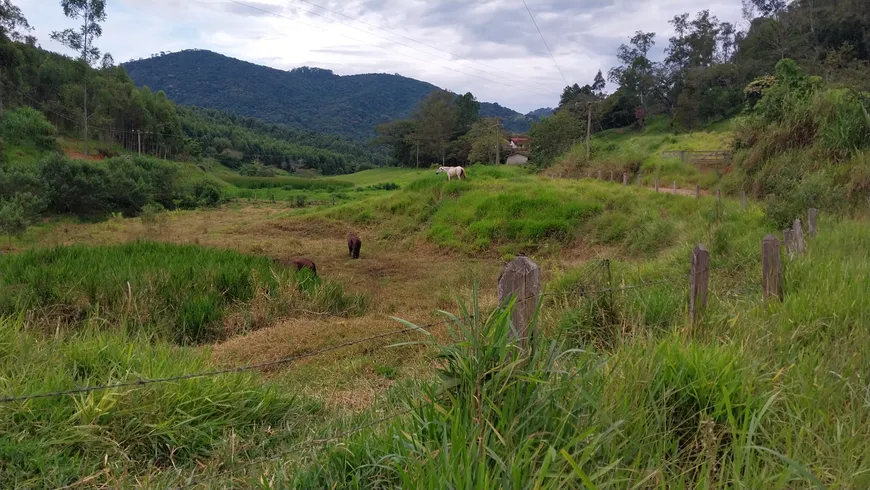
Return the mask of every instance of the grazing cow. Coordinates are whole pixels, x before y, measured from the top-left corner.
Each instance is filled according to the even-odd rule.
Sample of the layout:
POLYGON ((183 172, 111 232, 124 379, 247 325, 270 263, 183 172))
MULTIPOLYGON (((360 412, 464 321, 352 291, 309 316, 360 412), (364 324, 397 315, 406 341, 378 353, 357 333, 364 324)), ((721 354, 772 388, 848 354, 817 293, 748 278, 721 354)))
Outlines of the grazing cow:
POLYGON ((316 266, 310 259, 304 258, 295 259, 291 261, 284 259, 276 258, 272 258, 273 262, 282 266, 286 268, 295 268, 297 272, 301 270, 306 268, 312 271, 315 277, 317 276, 316 266))
POLYGON ((347 241, 349 253, 349 256, 354 259, 359 259, 360 252, 361 246, 361 240, 359 236, 353 232, 348 233, 347 241))
POLYGON ((296 267, 297 272, 307 268, 312 271, 315 277, 317 277, 317 273, 315 264, 310 259, 304 258, 300 258, 292 261, 292 264, 296 267))

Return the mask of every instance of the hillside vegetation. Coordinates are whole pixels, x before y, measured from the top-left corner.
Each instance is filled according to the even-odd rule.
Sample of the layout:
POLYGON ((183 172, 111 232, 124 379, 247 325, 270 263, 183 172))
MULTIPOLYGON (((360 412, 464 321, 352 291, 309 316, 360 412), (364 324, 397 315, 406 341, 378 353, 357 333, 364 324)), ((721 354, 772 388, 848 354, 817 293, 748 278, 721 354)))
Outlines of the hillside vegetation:
POLYGON ((144 87, 137 89, 123 67, 107 65, 99 69, 83 66, 79 62, 26 43, 3 39, 0 44, 7 56, 0 80, 6 88, 2 95, 5 108, 30 107, 37 109, 63 134, 83 139, 84 93, 87 88, 89 105, 88 142, 90 153, 111 156, 120 148, 157 157, 190 160, 206 157, 216 158, 226 165, 238 167, 256 160, 290 170, 309 168, 328 174, 345 173, 383 163, 384 157, 364 145, 343 139, 261 122, 212 110, 179 107, 166 97, 165 93, 144 87))
MULTIPOLYGON (((432 84, 393 74, 368 74, 340 76, 327 69, 301 67, 287 72, 239 60, 205 50, 186 50, 122 64, 137 85, 163 91, 174 101, 180 104, 212 108, 265 121, 321 133, 335 134, 357 139, 369 139, 374 136, 375 125, 409 116, 416 105, 437 88, 432 84)), ((481 114, 486 117, 501 117, 509 131, 528 132, 530 122, 534 119, 493 103, 481 103, 481 114)))

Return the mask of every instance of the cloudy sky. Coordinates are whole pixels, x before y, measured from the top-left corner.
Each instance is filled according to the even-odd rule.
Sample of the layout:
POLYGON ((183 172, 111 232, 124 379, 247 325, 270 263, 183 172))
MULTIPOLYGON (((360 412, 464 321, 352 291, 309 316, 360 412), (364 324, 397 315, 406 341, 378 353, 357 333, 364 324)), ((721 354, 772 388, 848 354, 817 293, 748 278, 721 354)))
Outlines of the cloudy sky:
MULTIPOLYGON (((429 82, 456 92, 473 92, 479 100, 496 102, 522 112, 555 105, 565 83, 520 0, 107 0, 108 18, 97 46, 121 62, 161 52, 195 48, 207 49, 245 60, 282 69, 306 65, 331 69, 341 75, 372 72, 396 73, 429 82)), ((658 54, 672 33, 667 21, 677 14, 707 8, 722 21, 740 21, 740 0, 526 0, 568 83, 590 84, 598 68, 605 72, 615 64, 615 49, 637 30, 657 32, 658 54)), ((64 48, 49 38, 49 32, 72 26, 73 22, 63 16, 59 0, 13 0, 20 6, 44 48, 64 52, 64 48)))

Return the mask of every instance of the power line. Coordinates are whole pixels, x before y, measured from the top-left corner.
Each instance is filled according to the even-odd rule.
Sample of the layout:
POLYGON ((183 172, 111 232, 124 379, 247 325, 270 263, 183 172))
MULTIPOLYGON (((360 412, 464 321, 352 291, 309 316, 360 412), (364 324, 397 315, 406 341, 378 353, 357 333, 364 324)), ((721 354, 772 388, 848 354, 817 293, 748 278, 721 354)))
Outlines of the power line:
POLYGON ((13 396, 0 398, 0 403, 8 403, 86 393, 111 389, 132 387, 200 378, 251 371, 284 364, 289 364, 302 360, 314 357, 344 348, 404 333, 431 329, 449 322, 449 319, 424 326, 411 327, 340 344, 308 353, 267 362, 242 366, 233 368, 181 375, 161 378, 141 379, 134 381, 102 385, 80 387, 68 390, 20 396, 13 396))
MULTIPOLYGON (((410 37, 376 25, 348 15, 330 8, 319 5, 308 0, 297 0, 297 1, 308 4, 351 20, 357 22, 405 39, 417 44, 424 46, 437 52, 443 52, 455 58, 478 64, 516 78, 515 74, 505 70, 486 64, 482 62, 449 52, 435 46, 420 41, 410 37)), ((516 82, 531 88, 535 88, 534 86, 526 83, 522 80, 516 79, 516 82)), ((493 75, 493 73, 474 68, 489 75, 493 75)), ((417 50, 421 52, 432 55, 432 54, 421 50, 417 50)), ((453 62, 451 58, 441 58, 453 62)), ((310 13, 314 13, 303 9, 299 9, 310 13)), ((401 44, 412 49, 416 49, 405 45, 401 44)))
POLYGON ((533 15, 526 2, 526 0, 522 0, 524 5, 544 44, 555 64, 567 87, 569 84, 561 69, 545 39, 533 15))
MULTIPOLYGON (((496 84, 505 85, 505 83, 464 71, 445 65, 435 63, 430 60, 423 59, 369 42, 340 33, 337 34, 357 42, 367 44, 376 48, 404 56, 421 62, 428 63, 443 69, 448 69, 464 75, 473 77, 496 84)), ((318 29, 323 30, 321 27, 308 23, 268 10, 236 0, 226 0, 229 2, 235 4, 294 22, 318 29)), ((419 51, 417 49, 384 37, 375 35, 375 36, 400 45, 419 51)), ((331 19, 320 14, 303 9, 300 10, 317 15, 338 23, 338 21, 331 19)), ((539 95, 548 97, 552 95, 541 92, 535 92, 539 95)), ((342 23, 340 24, 359 30, 353 26, 342 23)), ((362 32, 373 35, 372 33, 362 30, 362 32)), ((430 52, 426 54, 431 56, 430 52)), ((511 86, 514 84, 506 84, 511 86)))

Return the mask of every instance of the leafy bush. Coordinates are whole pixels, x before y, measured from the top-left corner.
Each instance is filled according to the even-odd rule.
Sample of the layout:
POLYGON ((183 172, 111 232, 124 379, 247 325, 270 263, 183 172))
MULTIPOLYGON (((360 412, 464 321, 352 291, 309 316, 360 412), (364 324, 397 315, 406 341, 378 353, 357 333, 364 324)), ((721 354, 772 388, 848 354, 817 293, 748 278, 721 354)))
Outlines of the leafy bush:
POLYGON ((39 213, 44 209, 45 203, 40 197, 29 193, 17 193, 8 199, 0 199, 0 233, 4 233, 14 235, 19 235, 25 231, 27 227, 35 221, 39 213))
POLYGON ((56 131, 53 125, 38 111, 29 107, 20 107, 13 110, 5 112, 0 122, 0 132, 5 144, 18 146, 29 147, 45 150, 57 149, 56 131))
POLYGON ((214 182, 207 180, 199 180, 184 191, 181 198, 174 201, 178 207, 184 209, 193 209, 201 207, 214 207, 221 203, 223 199, 220 188, 214 182))
POLYGON ((257 177, 273 177, 276 175, 276 171, 273 167, 265 166, 260 161, 255 161, 250 164, 240 167, 239 172, 242 176, 257 177))

